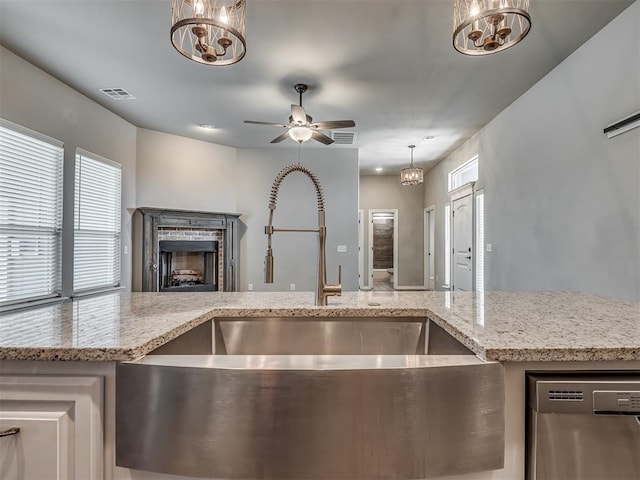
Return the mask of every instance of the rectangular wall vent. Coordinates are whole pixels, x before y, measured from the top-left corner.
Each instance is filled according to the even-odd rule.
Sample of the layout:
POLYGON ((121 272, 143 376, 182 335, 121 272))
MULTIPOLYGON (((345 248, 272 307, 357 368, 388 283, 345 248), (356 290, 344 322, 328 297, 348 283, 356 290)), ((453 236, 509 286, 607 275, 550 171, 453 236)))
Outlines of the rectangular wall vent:
POLYGON ((132 94, 121 88, 105 88, 99 90, 111 98, 115 100, 129 100, 137 98, 132 94))
POLYGON ((338 131, 331 131, 331 138, 334 140, 335 144, 347 145, 351 145, 355 144, 356 138, 356 132, 344 131, 340 130, 338 131))
POLYGON ((549 400, 560 401, 583 401, 584 395, 582 391, 564 390, 550 390, 548 393, 549 400))

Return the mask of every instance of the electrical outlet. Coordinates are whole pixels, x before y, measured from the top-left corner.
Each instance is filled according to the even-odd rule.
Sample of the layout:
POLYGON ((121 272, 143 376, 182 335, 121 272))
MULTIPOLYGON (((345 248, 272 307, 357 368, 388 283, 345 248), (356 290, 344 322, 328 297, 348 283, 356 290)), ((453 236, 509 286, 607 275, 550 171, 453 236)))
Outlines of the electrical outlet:
POLYGON ((486 252, 487 252, 491 253, 492 251, 492 243, 487 243, 486 246, 486 252))
POLYGON ((248 291, 253 291, 253 285, 254 284, 250 283, 248 285, 248 291))
POLYGON ((125 245, 123 250, 124 250, 123 254, 126 255, 128 254, 128 246, 125 245))
POLYGON ((347 246, 345 245, 338 245, 337 247, 337 251, 338 253, 342 253, 347 252, 347 246))
POLYGON ((291 284, 290 285, 290 289, 291 291, 295 291, 295 284, 293 283, 291 284))

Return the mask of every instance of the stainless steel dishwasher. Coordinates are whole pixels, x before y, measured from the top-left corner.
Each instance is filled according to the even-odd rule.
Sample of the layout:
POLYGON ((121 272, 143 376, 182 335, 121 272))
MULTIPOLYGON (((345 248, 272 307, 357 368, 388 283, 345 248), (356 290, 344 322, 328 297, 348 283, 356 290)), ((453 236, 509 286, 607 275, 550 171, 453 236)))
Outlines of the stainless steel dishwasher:
POLYGON ((536 373, 527 375, 528 400, 527 417, 527 480, 640 480, 640 371, 629 372, 554 373, 536 373))

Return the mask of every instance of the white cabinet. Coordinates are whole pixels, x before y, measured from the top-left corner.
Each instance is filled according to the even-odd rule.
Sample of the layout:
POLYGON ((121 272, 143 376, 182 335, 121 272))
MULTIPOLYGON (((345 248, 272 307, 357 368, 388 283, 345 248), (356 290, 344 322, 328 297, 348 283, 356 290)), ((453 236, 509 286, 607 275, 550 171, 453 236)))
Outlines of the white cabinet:
POLYGON ((17 434, 0 438, 0 480, 103 480, 103 378, 96 376, 41 376, 21 375, 17 376, 0 376, 0 431, 15 427, 21 428, 17 434))
POLYGON ((62 480, 73 479, 73 447, 74 443, 73 426, 73 421, 70 415, 72 404, 64 404, 38 405, 36 410, 24 410, 18 405, 0 410, 0 430, 4 431, 13 427, 17 427, 21 430, 17 434, 0 438, 0 479, 5 480, 62 480))

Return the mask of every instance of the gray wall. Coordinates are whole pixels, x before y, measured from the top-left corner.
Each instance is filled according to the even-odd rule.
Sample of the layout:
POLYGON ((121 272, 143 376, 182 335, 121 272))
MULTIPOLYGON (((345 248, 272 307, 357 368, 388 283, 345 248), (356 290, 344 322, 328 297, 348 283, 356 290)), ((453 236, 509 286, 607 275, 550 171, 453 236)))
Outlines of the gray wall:
POLYGON ((145 129, 138 129, 137 160, 137 206, 236 213, 236 182, 235 169, 236 149, 215 144, 145 129))
POLYGON ((640 109, 640 3, 636 2, 499 115, 470 140, 427 175, 425 190, 426 205, 435 204, 437 236, 436 257, 437 286, 443 281, 443 205, 448 200, 446 192, 446 173, 479 153, 479 179, 477 186, 485 191, 486 242, 493 243, 493 253, 485 253, 486 288, 490 290, 570 290, 590 292, 640 301, 640 128, 608 140, 602 131, 605 126, 640 109))
POLYGON ((398 209, 398 271, 393 273, 397 276, 398 286, 415 287, 424 285, 424 228, 423 224, 424 206, 424 185, 412 186, 401 186, 399 175, 389 175, 377 176, 360 176, 360 209, 364 210, 365 274, 365 279, 369 278, 368 266, 369 262, 367 255, 370 251, 368 243, 369 234, 368 227, 369 209, 398 209))
MULTIPOLYGON (((131 250, 131 209, 135 207, 136 189, 136 127, 39 69, 21 59, 7 49, 0 47, 0 114, 3 118, 50 136, 64 142, 63 247, 63 277, 64 295, 70 295, 72 285, 74 182, 75 148, 79 147, 122 164, 122 252, 131 250)), ((131 287, 131 269, 130 254, 123 255, 121 276, 123 285, 128 291, 131 287)))
MULTIPOLYGON (((237 207, 247 228, 241 240, 241 289, 246 291, 248 283, 252 283, 255 291, 278 291, 289 290, 291 282, 295 284, 296 290, 314 291, 316 282, 318 240, 315 233, 275 233, 273 237, 274 271, 274 284, 264 284, 264 258, 267 242, 263 227, 268 224, 269 196, 273 181, 280 170, 289 164, 297 163, 297 149, 239 149, 237 153, 237 174, 240 181, 236 183, 237 207)), ((327 231, 327 279, 329 283, 337 283, 338 263, 343 267, 343 290, 358 290, 358 248, 357 225, 358 193, 358 150, 327 147, 321 148, 310 148, 304 145, 301 151, 301 163, 311 169, 317 176, 324 190, 327 231), (347 253, 337 253, 337 245, 347 245, 347 253)), ((312 183, 303 173, 295 172, 286 177, 279 191, 277 207, 274 216, 274 226, 284 228, 316 228, 318 216, 315 190, 312 183)))

